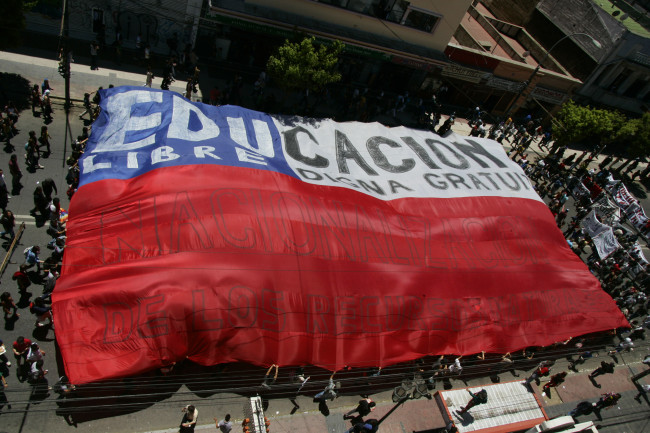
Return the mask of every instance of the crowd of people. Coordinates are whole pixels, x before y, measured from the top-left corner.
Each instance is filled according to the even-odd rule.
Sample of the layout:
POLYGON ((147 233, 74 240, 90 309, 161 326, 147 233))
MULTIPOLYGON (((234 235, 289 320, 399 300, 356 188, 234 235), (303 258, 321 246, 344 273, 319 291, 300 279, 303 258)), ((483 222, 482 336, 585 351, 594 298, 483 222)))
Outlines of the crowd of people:
MULTIPOLYGON (((601 164, 600 170, 589 169, 596 152, 564 157, 566 148, 553 143, 552 135, 528 115, 519 125, 510 118, 487 127, 481 109, 477 106, 470 116, 472 135, 488 137, 510 147, 509 156, 525 170, 539 194, 546 201, 557 222, 576 254, 584 259, 589 268, 620 307, 633 326, 631 330, 616 330, 619 342, 608 351, 600 347, 600 339, 591 341, 589 337, 559 342, 550 347, 524 349, 517 353, 495 354, 482 353, 464 357, 451 354, 416 361, 407 381, 413 390, 419 382, 431 391, 441 382, 460 380, 478 372, 498 381, 499 375, 508 372, 517 377, 517 370, 534 369, 524 383, 528 386, 548 377, 541 390, 546 394, 565 381, 568 371, 553 372, 562 356, 568 358, 567 369, 574 371, 600 349, 611 355, 633 350, 635 341, 645 338, 645 330, 649 325, 647 292, 650 282, 644 271, 631 279, 627 271, 643 261, 624 247, 603 260, 596 252, 592 240, 579 223, 592 209, 600 194, 606 195, 605 185, 613 171, 601 164), (533 162, 530 148, 535 143, 549 153, 533 162), (574 187, 577 182, 587 185, 594 194, 575 196, 574 187)), ((30 285, 43 285, 42 293, 30 300, 30 311, 34 316, 34 328, 52 329, 51 294, 55 287, 65 249, 67 213, 62 207, 57 186, 51 178, 38 182, 34 190, 32 215, 46 223, 46 232, 50 240, 43 246, 51 250, 48 258, 42 259, 40 244, 24 249, 24 261, 16 270, 13 277, 22 298, 30 285)), ((365 91, 352 90, 343 116, 367 120, 381 112, 394 116, 413 106, 422 125, 442 135, 450 131, 457 119, 454 113, 441 124, 442 114, 439 92, 430 100, 412 102, 408 92, 391 99, 380 93, 372 97, 365 91)), ((39 133, 30 130, 24 153, 25 166, 31 174, 44 167, 40 162, 51 154, 52 139, 46 126, 53 120, 48 79, 40 86, 34 85, 31 97, 33 115, 40 113, 45 123, 39 133)), ((20 337, 12 344, 19 377, 37 386, 45 382, 47 371, 43 369, 43 351, 28 339, 20 337)), ((377 419, 368 419, 376 404, 366 396, 343 417, 351 422, 350 432, 375 432, 378 427, 377 419)), ((77 189, 79 180, 79 159, 84 152, 91 129, 85 127, 72 145, 72 153, 68 159, 67 195, 70 199, 77 189)), ((241 101, 242 77, 236 76, 222 92, 216 85, 210 93, 210 104, 237 103, 241 101)), ((2 236, 10 240, 15 237, 15 218, 8 206, 10 191, 3 179, 0 188, 2 236)), ((10 102, 0 120, 0 137, 9 145, 18 132, 19 113, 10 102)), ((579 405, 569 414, 579 416, 610 407, 621 398, 620 394, 606 393, 596 402, 579 405)), ((99 114, 100 87, 97 92, 84 94, 83 104, 85 111, 78 117, 94 121, 99 114)), ((185 92, 188 98, 196 89, 199 71, 190 54, 181 60, 186 72, 192 72, 185 92)), ((323 390, 313 397, 320 405, 339 396, 333 373, 323 390)), ((20 317, 10 292, 4 292, 0 298, 6 322, 20 317)), ((645 234, 626 229, 622 223, 615 233, 621 246, 630 246, 645 234)), ((18 191, 22 185, 18 154, 10 155, 11 192, 18 191)), ((185 406, 180 431, 193 431, 199 411, 193 406, 185 406)), ((471 400, 457 412, 461 416, 488 400, 487 390, 471 393, 471 400)), ((163 71, 163 89, 175 80, 178 62, 173 56, 163 71)), ((261 386, 261 392, 273 388, 278 376, 278 365, 273 365, 268 369, 261 386)), ((252 89, 257 101, 264 101, 267 77, 261 73, 252 89)), ((587 376, 598 387, 595 377, 613 372, 615 363, 604 362, 587 376)), ((296 387, 295 396, 299 394, 309 378, 302 369, 291 378, 296 387)), ((7 387, 5 376, 12 362, 0 356, 0 376, 7 387)), ((231 431, 232 424, 229 416, 215 425, 223 432, 231 431)), ((151 86, 153 75, 149 67, 145 85, 151 86)), ((375 378, 381 375, 381 369, 375 369, 366 377, 375 378)), ((647 172, 636 170, 631 178, 646 176, 647 172)), ((638 166, 631 165, 625 173, 629 173, 638 166)))
MULTIPOLYGON (((3 309, 6 329, 13 329, 14 323, 21 318, 17 304, 27 305, 34 321, 34 336, 40 338, 55 330, 51 306, 51 297, 61 270, 66 240, 67 211, 63 208, 59 193, 65 192, 70 199, 78 187, 79 175, 78 161, 83 153, 90 132, 88 127, 83 127, 81 134, 72 144, 72 154, 68 159, 67 189, 60 191, 52 178, 46 177, 37 182, 32 194, 34 207, 29 213, 35 218, 37 227, 43 227, 48 239, 43 245, 33 245, 20 250, 23 258, 12 275, 20 299, 15 301, 11 291, 4 291, 0 296, 0 303, 3 309), (49 255, 43 250, 50 250, 49 255), (35 291, 34 287, 42 287, 35 291)), ((20 113, 10 101, 0 119, 2 126, 2 138, 6 144, 6 150, 16 152, 10 155, 8 165, 11 181, 9 186, 0 168, 0 206, 2 210, 0 221, 2 228, 0 235, 8 245, 13 243, 17 235, 16 218, 9 203, 12 196, 20 194, 23 187, 22 180, 21 158, 11 140, 19 134, 20 113)), ((43 169, 42 161, 52 155, 52 138, 47 126, 53 119, 49 96, 53 90, 46 78, 41 86, 33 85, 30 98, 33 117, 41 117, 43 124, 39 132, 32 130, 28 132, 24 150, 24 165, 29 173, 36 174, 38 169, 43 169)), ((20 335, 12 345, 15 360, 16 376, 19 381, 29 383, 34 386, 33 396, 46 398, 52 388, 48 383, 46 376, 49 371, 43 368, 45 352, 34 342, 20 335)), ((10 386, 6 379, 12 364, 3 353, 0 357, 0 373, 4 387, 10 386)), ((94 120, 99 113, 98 104, 98 93, 92 101, 88 101, 90 121, 94 120)), ((73 385, 65 384, 66 379, 62 377, 56 383, 56 390, 69 392, 74 389, 73 385)), ((10 402, 6 401, 6 397, 3 393, 0 398, 11 409, 10 402)))

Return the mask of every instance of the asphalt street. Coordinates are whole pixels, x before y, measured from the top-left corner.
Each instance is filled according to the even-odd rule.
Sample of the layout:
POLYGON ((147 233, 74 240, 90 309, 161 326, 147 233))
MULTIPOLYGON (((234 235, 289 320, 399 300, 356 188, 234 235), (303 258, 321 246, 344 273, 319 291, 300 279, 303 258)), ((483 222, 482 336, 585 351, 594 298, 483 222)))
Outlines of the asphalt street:
MULTIPOLYGON (((176 431, 181 417, 181 407, 189 403, 195 403, 199 410, 198 431, 216 431, 212 419, 231 412, 236 424, 241 421, 245 397, 225 389, 202 389, 190 380, 194 370, 183 370, 171 380, 162 381, 158 378, 121 383, 125 395, 114 395, 103 400, 94 400, 85 415, 76 417, 78 425, 71 427, 61 415, 65 408, 53 393, 44 399, 35 398, 31 385, 18 381, 12 365, 5 394, 12 407, 4 406, 0 412, 0 431, 15 432, 121 432, 176 431), (134 393, 142 395, 135 406, 127 396, 134 393), (127 402, 137 409, 120 412, 121 404, 127 402)), ((48 125, 52 139, 52 155, 40 161, 44 168, 30 174, 25 167, 23 146, 30 130, 39 131, 44 122, 40 116, 33 116, 29 110, 23 111, 18 123, 19 135, 11 140, 16 150, 4 149, 0 164, 10 185, 7 163, 11 153, 16 153, 23 173, 22 189, 10 199, 8 208, 16 214, 17 224, 25 223, 25 230, 1 279, 2 291, 9 291, 19 305, 21 317, 12 325, 6 326, 0 335, 8 349, 19 335, 38 340, 45 352, 45 366, 51 386, 62 372, 58 370, 57 353, 52 329, 45 335, 34 334, 34 316, 30 314, 27 299, 20 299, 12 274, 24 260, 22 252, 27 246, 42 245, 44 258, 52 252, 43 247, 50 238, 29 212, 33 207, 32 193, 37 183, 49 177, 55 181, 64 208, 68 207, 65 160, 70 148, 70 134, 76 138, 87 123, 77 117, 83 111, 80 103, 72 107, 70 115, 70 132, 66 133, 62 99, 55 99, 53 122, 48 125)), ((587 380, 586 373, 594 369, 606 355, 588 360, 577 373, 572 373, 564 388, 551 398, 540 397, 550 417, 567 412, 581 399, 595 400, 602 391, 622 391, 623 397, 618 408, 603 413, 602 432, 641 432, 650 430, 648 401, 637 402, 632 398, 637 393, 628 379, 645 368, 640 362, 649 352, 647 344, 640 344, 636 351, 619 355, 617 374, 603 378, 601 390, 587 380)), ((358 394, 346 393, 343 387, 343 395, 328 405, 331 415, 324 417, 309 396, 301 395, 296 400, 301 407, 297 410, 288 398, 272 399, 267 412, 273 433, 302 431, 317 432, 342 432, 346 426, 340 415, 356 405, 358 394)), ((30 82, 40 84, 44 78, 50 78, 55 97, 63 96, 63 82, 56 70, 56 61, 0 51, 0 71, 18 74, 30 82)), ((73 99, 81 99, 83 93, 96 90, 98 86, 143 85, 145 75, 102 68, 98 71, 90 71, 87 65, 76 63, 72 67, 73 99)), ((433 424, 440 423, 441 419, 423 418, 425 411, 428 415, 436 411, 435 402, 424 399, 405 403, 382 426, 382 432, 424 431, 416 422, 424 420, 433 424)), ((391 392, 385 390, 372 395, 378 404, 377 415, 385 413, 392 407, 391 392)), ((467 378, 467 385, 459 380, 452 380, 452 387, 476 386, 489 381, 487 377, 467 378)), ((455 132, 466 136, 469 130, 465 121, 461 120, 454 127, 455 132)), ((220 380, 240 373, 221 371, 213 374, 220 380)), ((42 287, 34 283, 28 290, 33 295, 40 295, 42 287)), ((648 196, 638 196, 644 208, 650 208, 648 196)), ((182 91, 185 84, 177 82, 175 90, 182 91)), ((506 372, 502 380, 517 380, 506 372)), ((558 369, 562 368, 562 361, 558 361, 558 369)), ((436 424, 426 428, 442 427, 436 424)), ((534 146, 533 151, 541 151, 534 146)))

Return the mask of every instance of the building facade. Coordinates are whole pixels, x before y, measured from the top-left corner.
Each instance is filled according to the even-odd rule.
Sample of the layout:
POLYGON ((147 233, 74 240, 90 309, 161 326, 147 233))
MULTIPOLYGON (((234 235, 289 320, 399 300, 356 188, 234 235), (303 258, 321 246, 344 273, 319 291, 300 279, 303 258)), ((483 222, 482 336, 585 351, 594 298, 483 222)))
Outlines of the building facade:
POLYGON ((575 98, 580 102, 618 109, 631 114, 640 114, 648 110, 650 103, 650 15, 647 2, 634 2, 603 0, 539 0, 526 27, 547 49, 566 36, 581 33, 593 36, 601 45, 597 48, 589 39, 581 35, 570 36, 553 50, 553 55, 570 73, 583 81, 583 86, 577 90, 575 98))
POLYGON ((344 81, 356 86, 381 88, 397 92, 419 89, 428 72, 441 68, 446 62, 444 52, 451 37, 472 0, 449 1, 439 0, 318 0, 211 0, 199 30, 196 49, 198 56, 245 64, 262 69, 270 55, 287 39, 292 40, 303 35, 313 35, 322 43, 337 39, 346 45, 342 58, 341 67, 344 81))
MULTIPOLYGON (((175 38, 178 49, 182 49, 187 44, 193 45, 197 33, 203 0, 68 0, 69 16, 69 34, 72 39, 89 41, 97 40, 104 45, 110 46, 117 39, 118 33, 124 48, 134 48, 139 34, 143 45, 149 44, 152 52, 166 54, 169 50, 169 41, 172 45, 175 38)), ((26 31, 59 36, 61 29, 62 8, 60 1, 54 2, 41 0, 26 16, 26 31)))

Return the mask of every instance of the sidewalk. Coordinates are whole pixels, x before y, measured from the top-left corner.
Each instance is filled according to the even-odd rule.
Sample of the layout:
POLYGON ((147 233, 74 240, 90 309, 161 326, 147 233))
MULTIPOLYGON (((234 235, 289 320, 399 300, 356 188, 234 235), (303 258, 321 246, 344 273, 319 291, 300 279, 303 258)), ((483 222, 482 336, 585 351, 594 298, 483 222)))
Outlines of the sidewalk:
MULTIPOLYGON (((144 86, 146 71, 140 74, 105 68, 93 71, 88 65, 79 63, 71 63, 70 96, 73 101, 83 101, 83 94, 96 91, 100 87, 107 88, 111 83, 115 86, 127 85, 136 86, 144 86)), ((44 79, 48 79, 53 90, 52 95, 55 98, 64 98, 64 79, 58 72, 58 61, 4 51, 0 51, 0 70, 4 72, 19 74, 32 83, 40 85, 44 79)), ((182 81, 176 81, 170 86, 170 90, 183 94, 187 82, 182 81)), ((153 81, 152 88, 159 88, 163 77, 157 76, 153 81)))

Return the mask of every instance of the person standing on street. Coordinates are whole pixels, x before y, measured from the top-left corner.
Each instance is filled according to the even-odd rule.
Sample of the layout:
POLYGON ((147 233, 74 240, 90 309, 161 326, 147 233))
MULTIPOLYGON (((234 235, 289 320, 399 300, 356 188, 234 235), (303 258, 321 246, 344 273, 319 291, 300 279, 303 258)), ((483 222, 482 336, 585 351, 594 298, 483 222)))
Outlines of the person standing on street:
POLYGON ((0 218, 0 223, 4 231, 0 232, 0 237, 4 237, 5 235, 9 235, 11 240, 13 240, 15 236, 15 217, 11 210, 5 209, 0 218))
POLYGON ((13 344, 12 347, 16 361, 17 367, 20 371, 21 366, 27 363, 27 355, 32 343, 31 340, 27 339, 20 335, 13 344))
POLYGON ((40 110, 42 108, 41 103, 41 95, 40 93, 38 84, 34 84, 32 89, 31 98, 32 112, 34 116, 37 116, 36 110, 37 106, 40 110))
POLYGON ((37 211, 40 214, 41 218, 48 218, 49 214, 48 206, 49 202, 44 194, 43 189, 39 182, 37 182, 37 185, 33 193, 33 200, 35 207, 30 212, 31 215, 36 216, 37 211))
POLYGON ((9 164, 9 170, 12 177, 12 191, 11 193, 15 195, 19 192, 21 184, 20 181, 23 175, 18 164, 17 156, 16 154, 12 154, 9 161, 8 166, 9 164))
POLYGON ((214 418, 214 419, 216 423, 216 428, 222 433, 230 433, 232 430, 233 425, 231 421, 230 422, 231 416, 230 414, 226 414, 225 419, 219 422, 217 418, 214 418))
POLYGON ((51 153, 50 141, 51 137, 48 131, 48 127, 44 125, 41 128, 41 134, 39 138, 39 142, 41 143, 39 147, 45 147, 46 149, 46 155, 44 155, 44 157, 48 157, 51 153))
POLYGON ((58 194, 58 190, 55 183, 53 179, 49 178, 44 179, 41 184, 42 185, 43 191, 48 202, 52 201, 52 194, 53 192, 57 194, 58 194))
POLYGON ((16 281, 19 290, 22 296, 31 282, 26 272, 27 268, 25 264, 21 264, 16 272, 12 276, 12 280, 16 281))
POLYGON ((36 266, 39 273, 41 270, 41 264, 45 262, 39 259, 40 247, 37 245, 26 250, 25 256, 27 269, 33 268, 31 267, 36 266))
POLYGON ((26 152, 26 162, 29 168, 34 171, 38 168, 42 169, 45 167, 39 164, 40 156, 40 151, 35 131, 29 131, 29 136, 27 144, 26 152))
POLYGON ((51 92, 55 90, 51 87, 48 79, 44 79, 43 83, 41 85, 41 94, 45 94, 46 91, 50 91, 51 92))
POLYGON ((0 208, 1 208, 3 212, 7 207, 9 198, 11 198, 5 181, 3 172, 0 168, 0 208))
POLYGON ((97 65, 97 59, 99 48, 99 46, 95 40, 93 40, 90 45, 91 66, 90 67, 91 70, 97 70, 99 69, 97 65))
POLYGON ((49 88, 48 90, 47 90, 43 93, 42 100, 42 106, 43 118, 46 124, 53 120, 52 116, 52 112, 51 101, 49 96, 50 92, 49 88))

